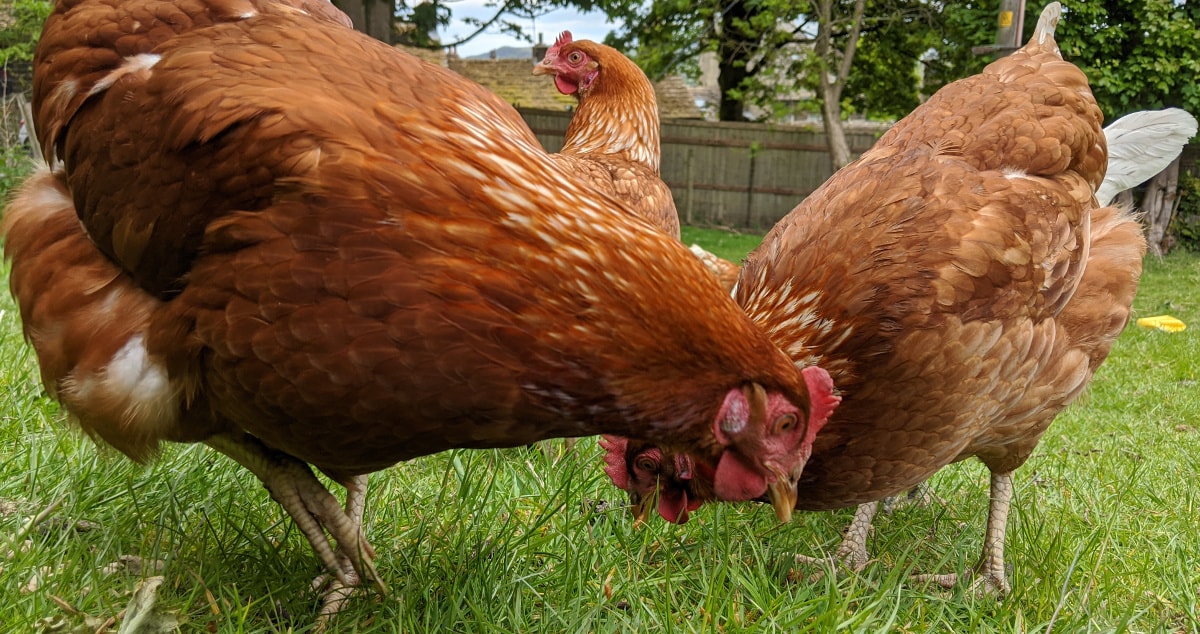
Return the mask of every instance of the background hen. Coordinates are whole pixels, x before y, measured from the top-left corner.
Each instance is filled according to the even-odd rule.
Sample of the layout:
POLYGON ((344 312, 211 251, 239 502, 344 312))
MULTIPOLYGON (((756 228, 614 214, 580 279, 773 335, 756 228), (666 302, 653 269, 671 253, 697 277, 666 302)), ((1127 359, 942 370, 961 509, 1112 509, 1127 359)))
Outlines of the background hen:
MULTIPOLYGON (((884 135, 871 151, 837 174, 779 223, 747 261, 734 297, 799 365, 818 362, 829 369, 845 400, 817 439, 798 494, 798 509, 827 509, 876 500, 914 486, 948 463, 976 455, 992 472, 990 512, 981 560, 975 571, 986 586, 1006 592, 1003 545, 1014 470, 1026 460, 1052 419, 1083 390, 1127 322, 1145 248, 1140 229, 1127 210, 1096 206, 1093 191, 1100 185, 1106 162, 1099 112, 1080 70, 1062 60, 1052 36, 1061 9, 1055 3, 1046 8, 1033 38, 1024 49, 989 66, 982 74, 946 86, 884 135)), ((705 489, 704 468, 682 462, 690 477, 671 479, 670 487, 687 489, 690 501, 715 497, 705 489)), ((625 454, 610 459, 609 470, 639 454, 625 454)), ((931 579, 949 585, 957 575, 937 575, 931 579)), ((626 472, 645 486, 645 476, 632 468, 626 472)), ((664 469, 682 464, 668 454, 664 469)), ((870 524, 857 519, 851 535, 870 524)))
POLYGON ((581 176, 597 188, 619 198, 640 217, 668 235, 678 239, 680 234, 679 218, 670 189, 661 179, 661 132, 658 107, 653 85, 642 70, 622 53, 608 46, 588 40, 573 40, 570 31, 563 31, 533 70, 534 75, 552 75, 558 91, 578 98, 579 104, 570 121, 561 150, 553 156, 561 168, 581 176))
POLYGON ((454 447, 509 447, 548 437, 615 432, 694 452, 718 463, 717 483, 729 495, 761 495, 766 487, 790 489, 802 466, 797 448, 805 439, 809 397, 802 375, 738 309, 685 248, 665 235, 648 231, 615 201, 555 167, 513 108, 477 85, 357 33, 331 5, 320 1, 85 0, 58 3, 39 42, 34 71, 36 126, 54 169, 33 175, 4 213, 5 255, 12 260, 11 285, 48 389, 89 433, 141 461, 153 455, 162 441, 204 442, 239 462, 263 480, 337 578, 322 614, 334 613, 360 577, 382 587, 361 529, 366 474, 406 459, 454 447), (349 488, 345 512, 308 468, 309 463, 349 488))
MULTIPOLYGON (((566 168, 581 174, 594 186, 619 198, 644 219, 669 235, 680 238, 680 222, 670 189, 661 178, 660 121, 654 87, 641 69, 622 53, 608 46, 588 40, 573 40, 570 31, 564 31, 533 70, 534 75, 552 75, 557 88, 563 93, 576 96, 580 103, 569 124, 561 151, 553 156, 566 168)), ((727 290, 731 290, 739 272, 738 265, 721 258, 693 244, 691 250, 727 290)))

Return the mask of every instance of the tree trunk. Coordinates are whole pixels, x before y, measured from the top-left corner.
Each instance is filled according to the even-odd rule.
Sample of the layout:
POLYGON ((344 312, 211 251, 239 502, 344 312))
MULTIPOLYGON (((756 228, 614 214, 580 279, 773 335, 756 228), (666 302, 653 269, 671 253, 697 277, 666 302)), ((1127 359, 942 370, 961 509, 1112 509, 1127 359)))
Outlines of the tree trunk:
POLYGON ((748 35, 737 23, 745 24, 751 15, 745 1, 733 1, 722 11, 718 47, 718 85, 720 92, 718 119, 722 121, 745 121, 745 100, 741 93, 743 83, 750 74, 747 67, 749 54, 755 50, 757 42, 748 35))
POLYGON ((819 78, 819 87, 822 104, 822 116, 827 138, 832 168, 836 171, 851 162, 852 156, 846 137, 841 115, 840 98, 849 74, 855 53, 865 10, 865 0, 856 0, 847 35, 847 41, 844 49, 834 53, 831 34, 834 29, 832 11, 832 0, 821 0, 818 5, 819 21, 815 52, 822 63, 819 78))
POLYGON ((1141 206, 1146 218, 1148 247, 1153 254, 1160 256, 1169 251, 1174 241, 1167 231, 1176 206, 1180 160, 1177 158, 1149 182, 1141 206))
POLYGON ((349 16, 356 30, 360 31, 389 44, 393 43, 394 33, 393 23, 394 17, 394 9, 392 0, 333 0, 333 4, 349 16))
POLYGON ((840 102, 839 97, 840 89, 823 80, 821 84, 822 100, 822 117, 824 124, 829 152, 833 171, 837 171, 851 162, 851 153, 841 117, 840 102))

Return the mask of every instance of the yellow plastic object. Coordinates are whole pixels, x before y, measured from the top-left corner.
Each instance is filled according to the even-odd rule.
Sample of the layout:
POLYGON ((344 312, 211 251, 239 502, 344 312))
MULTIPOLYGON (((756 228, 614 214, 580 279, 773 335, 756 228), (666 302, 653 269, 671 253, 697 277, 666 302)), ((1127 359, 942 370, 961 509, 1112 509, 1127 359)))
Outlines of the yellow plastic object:
POLYGON ((1139 318, 1137 321, 1138 326, 1146 328, 1156 328, 1163 331, 1170 332, 1179 332, 1186 329, 1186 324, 1177 318, 1167 315, 1139 318))

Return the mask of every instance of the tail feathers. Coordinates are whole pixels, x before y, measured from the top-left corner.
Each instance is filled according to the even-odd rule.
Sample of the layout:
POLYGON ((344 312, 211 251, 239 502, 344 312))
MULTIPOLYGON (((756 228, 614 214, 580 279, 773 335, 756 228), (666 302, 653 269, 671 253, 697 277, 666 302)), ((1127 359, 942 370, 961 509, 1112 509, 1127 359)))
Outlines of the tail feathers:
POLYGON ((1197 119, 1185 111, 1174 107, 1162 110, 1134 112, 1115 121, 1104 129, 1108 150, 1108 164, 1104 180, 1095 193, 1100 206, 1106 206, 1121 192, 1138 185, 1155 176, 1179 156, 1187 142, 1197 133, 1197 119))
POLYGON ((108 443, 137 461, 145 461, 155 453, 161 440, 174 436, 189 390, 185 381, 171 380, 162 360, 148 351, 147 336, 151 319, 160 302, 137 286, 93 245, 78 221, 72 200, 63 180, 47 170, 31 176, 6 209, 0 230, 4 235, 5 257, 12 262, 10 286, 21 313, 25 334, 37 354, 44 385, 78 421, 85 432, 108 443))
POLYGON ((1054 39, 1055 30, 1061 18, 1062 12, 1061 3, 1055 2, 1046 5, 1041 14, 1030 43, 1034 43, 1044 47, 1049 46, 1054 47, 1057 51, 1057 45, 1054 39))
POLYGON ((1113 343, 1127 324, 1132 313, 1131 305, 1139 282, 1146 243, 1140 223, 1130 210, 1119 206, 1108 206, 1095 209, 1091 216, 1090 250, 1086 269, 1076 292, 1059 317, 1059 322, 1070 336, 1072 348, 1079 349, 1088 356, 1088 368, 1093 372, 1106 358, 1113 343))

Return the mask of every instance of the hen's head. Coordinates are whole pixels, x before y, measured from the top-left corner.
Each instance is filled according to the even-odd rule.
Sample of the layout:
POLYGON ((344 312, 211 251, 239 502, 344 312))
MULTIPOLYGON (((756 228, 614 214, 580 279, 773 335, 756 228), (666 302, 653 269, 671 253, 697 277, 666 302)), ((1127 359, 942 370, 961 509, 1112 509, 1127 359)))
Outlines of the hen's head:
MULTIPOLYGON (((662 449, 644 442, 606 435, 601 438, 600 445, 605 451, 605 472, 616 486, 628 493, 636 521, 647 522, 651 510, 656 506, 660 515, 668 521, 681 524, 686 522, 690 512, 696 510, 703 503, 701 498, 691 493, 691 482, 696 466, 691 457, 685 454, 676 454, 664 464, 662 449)), ((712 469, 706 465, 699 465, 707 471, 707 482, 712 483, 712 469)))
MULTIPOLYGON (((635 64, 617 50, 602 44, 588 40, 573 41, 570 31, 563 31, 547 51, 543 60, 534 66, 533 75, 553 74, 557 89, 562 93, 582 99, 598 88, 601 76, 618 78, 625 77, 649 83, 644 74, 635 64)), ((604 83, 614 83, 616 79, 604 83)))
POLYGON ((657 492, 659 514, 669 521, 683 524, 691 512, 709 500, 737 501, 768 497, 781 521, 788 521, 797 497, 795 486, 811 453, 816 434, 826 423, 841 399, 835 393, 830 375, 820 367, 808 367, 802 372, 809 392, 811 408, 806 425, 802 423, 801 412, 780 395, 766 395, 758 385, 731 392, 714 426, 718 438, 736 447, 739 443, 763 447, 768 451, 724 451, 715 468, 690 456, 665 454, 656 447, 607 436, 601 444, 605 451, 606 472, 614 484, 629 494, 638 518, 645 520, 657 492), (762 455, 761 464, 777 476, 769 483, 758 466, 747 461, 746 455, 762 455), (747 430, 763 426, 750 423, 755 417, 770 421, 766 434, 750 434, 747 430))

